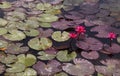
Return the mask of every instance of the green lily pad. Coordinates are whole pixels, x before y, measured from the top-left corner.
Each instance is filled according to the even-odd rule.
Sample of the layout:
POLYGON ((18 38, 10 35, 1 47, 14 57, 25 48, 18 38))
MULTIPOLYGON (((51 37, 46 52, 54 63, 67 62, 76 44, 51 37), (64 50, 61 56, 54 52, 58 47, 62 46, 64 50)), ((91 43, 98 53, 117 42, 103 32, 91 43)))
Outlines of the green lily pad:
POLYGON ((25 25, 26 26, 29 28, 38 28, 39 26, 39 22, 35 20, 31 20, 33 19, 29 20, 24 21, 26 22, 25 25))
POLYGON ((70 61, 76 58, 77 55, 76 52, 74 52, 70 53, 69 55, 67 50, 62 50, 64 51, 60 51, 57 53, 57 57, 56 57, 59 61, 64 62, 70 61))
POLYGON ((28 36, 32 37, 37 36, 39 35, 39 31, 34 29, 29 29, 31 30, 25 31, 23 32, 28 36))
POLYGON ((40 26, 43 27, 51 27, 51 24, 49 23, 45 23, 44 22, 40 23, 40 26))
POLYGON ((8 46, 8 42, 3 40, 0 40, 0 48, 6 48, 8 46))
POLYGON ((41 51, 37 54, 41 55, 37 57, 38 59, 45 60, 53 60, 51 59, 55 58, 56 55, 54 54, 47 54, 43 51, 41 51))
POLYGON ((35 38, 31 39, 28 43, 29 47, 36 50, 44 50, 50 48, 52 45, 52 41, 50 39, 46 38, 39 38, 41 39, 37 38, 35 38))
POLYGON ((47 10, 51 8, 52 7, 51 4, 47 3, 39 3, 36 5, 36 9, 41 10, 47 10))
POLYGON ((0 8, 10 8, 12 6, 9 2, 5 1, 0 4, 0 8))
POLYGON ((31 68, 27 68, 26 70, 25 68, 24 74, 21 76, 37 76, 37 72, 33 69, 31 68))
POLYGON ((7 33, 7 29, 5 28, 0 28, 0 35, 3 35, 7 33))
POLYGON ((66 73, 62 72, 58 73, 53 76, 68 76, 66 73))
POLYGON ((52 35, 52 39, 58 42, 60 42, 67 41, 70 37, 69 38, 69 33, 65 31, 61 32, 62 31, 55 31, 52 35))
POLYGON ((7 20, 0 18, 0 26, 7 26, 5 25, 9 22, 7 20))
POLYGON ((1 59, 1 61, 2 63, 9 64, 17 61, 17 57, 14 55, 6 54, 8 55, 1 59))
POLYGON ((35 64, 36 60, 36 57, 34 55, 30 54, 27 54, 25 57, 25 54, 21 54, 17 56, 18 58, 18 62, 24 64, 26 67, 31 66, 34 64, 35 64))
POLYGON ((39 21, 44 22, 53 22, 58 20, 58 17, 54 15, 50 14, 41 14, 39 18, 38 19, 39 21))
POLYGON ((4 38, 12 41, 19 41, 24 39, 25 38, 26 38, 25 34, 22 32, 18 30, 9 30, 9 33, 11 34, 7 34, 3 35, 4 38))
POLYGON ((118 37, 117 38, 117 42, 120 43, 120 36, 118 37))
POLYGON ((15 11, 13 12, 12 13, 12 17, 15 18, 22 20, 24 20, 26 17, 25 13, 16 11, 15 11))
POLYGON ((25 69, 25 65, 21 63, 17 62, 17 63, 10 65, 6 65, 12 68, 7 68, 6 71, 7 72, 15 73, 24 71, 25 69))

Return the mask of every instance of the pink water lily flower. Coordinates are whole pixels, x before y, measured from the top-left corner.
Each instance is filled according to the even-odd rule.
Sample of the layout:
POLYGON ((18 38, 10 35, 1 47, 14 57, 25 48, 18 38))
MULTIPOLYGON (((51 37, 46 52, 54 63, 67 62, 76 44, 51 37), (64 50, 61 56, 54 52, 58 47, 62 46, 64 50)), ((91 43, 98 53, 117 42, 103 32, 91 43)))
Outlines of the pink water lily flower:
POLYGON ((69 36, 72 38, 76 38, 77 36, 77 34, 75 33, 69 33, 69 36))
POLYGON ((112 40, 116 38, 116 34, 112 32, 111 31, 108 35, 108 37, 112 40))
POLYGON ((76 32, 82 34, 84 34, 86 31, 84 26, 77 26, 75 29, 76 32))

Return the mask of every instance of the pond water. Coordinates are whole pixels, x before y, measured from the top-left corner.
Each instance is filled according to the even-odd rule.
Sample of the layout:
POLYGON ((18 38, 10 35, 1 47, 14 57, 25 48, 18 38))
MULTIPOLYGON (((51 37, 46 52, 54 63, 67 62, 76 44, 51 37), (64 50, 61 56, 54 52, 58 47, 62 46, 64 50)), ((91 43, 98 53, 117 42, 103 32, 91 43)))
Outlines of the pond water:
POLYGON ((120 76, 120 12, 120 0, 1 0, 0 3, 0 60, 0 76, 120 76))

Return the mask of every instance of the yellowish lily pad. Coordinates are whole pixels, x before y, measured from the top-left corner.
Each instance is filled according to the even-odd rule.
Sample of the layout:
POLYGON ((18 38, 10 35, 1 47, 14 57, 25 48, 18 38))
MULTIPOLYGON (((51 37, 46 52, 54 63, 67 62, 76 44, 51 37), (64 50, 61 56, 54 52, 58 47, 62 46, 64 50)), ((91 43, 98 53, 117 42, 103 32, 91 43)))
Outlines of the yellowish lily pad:
POLYGON ((37 38, 35 38, 31 39, 28 43, 29 47, 36 50, 44 50, 50 48, 52 45, 52 41, 50 39, 46 38, 39 38, 41 39, 37 38))
POLYGON ((4 38, 12 41, 19 41, 24 39, 25 38, 26 38, 25 34, 22 32, 18 30, 9 30, 9 33, 11 34, 7 34, 3 35, 4 38))
POLYGON ((65 31, 61 32, 62 31, 55 31, 52 35, 52 39, 58 42, 60 42, 67 41, 70 37, 69 38, 69 33, 65 31))

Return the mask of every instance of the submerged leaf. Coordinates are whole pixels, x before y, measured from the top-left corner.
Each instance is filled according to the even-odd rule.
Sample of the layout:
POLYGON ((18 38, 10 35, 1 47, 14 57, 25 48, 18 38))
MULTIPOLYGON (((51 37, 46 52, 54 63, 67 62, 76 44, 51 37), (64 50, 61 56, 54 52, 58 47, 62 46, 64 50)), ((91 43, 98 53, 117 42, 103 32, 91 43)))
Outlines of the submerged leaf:
POLYGON ((75 59, 77 55, 76 52, 74 52, 70 53, 69 55, 67 50, 63 50, 65 51, 60 51, 58 52, 56 57, 59 61, 63 62, 67 62, 73 60, 71 59, 75 59))
POLYGON ((67 41, 70 37, 69 38, 69 33, 65 31, 61 32, 62 31, 55 31, 52 35, 52 39, 58 42, 60 42, 67 41))

